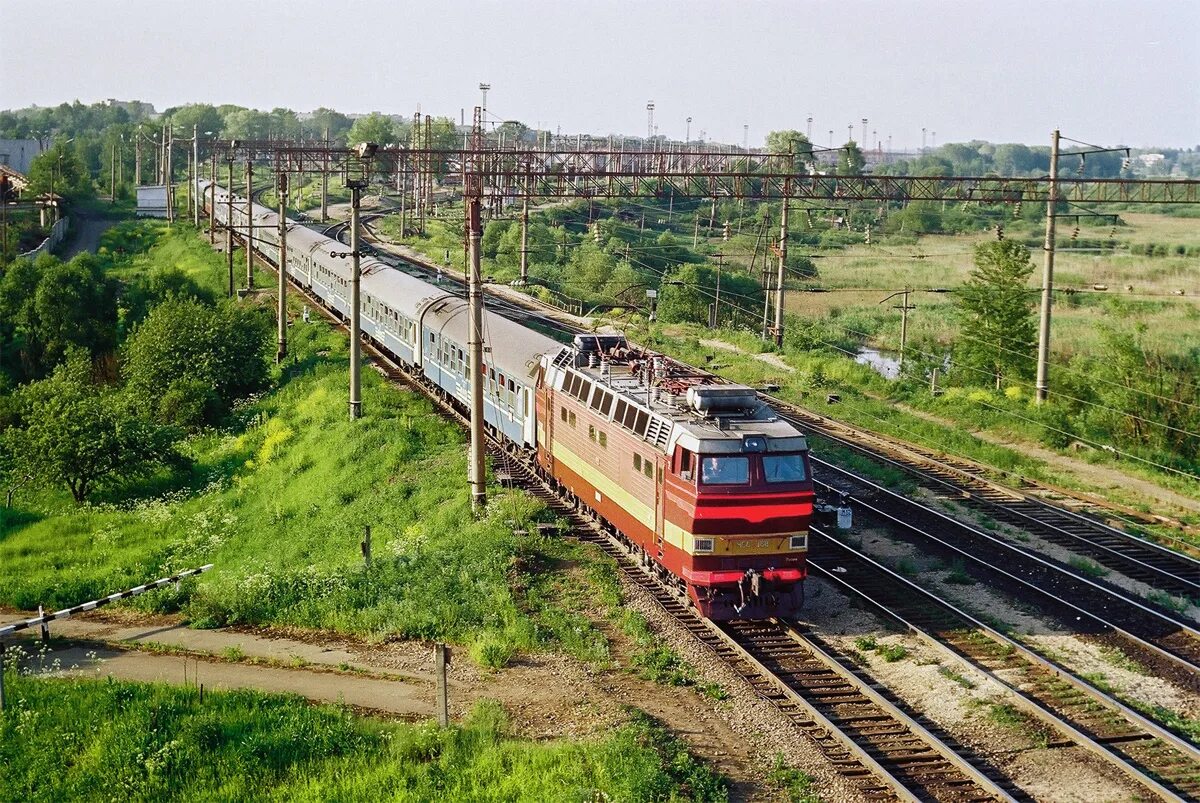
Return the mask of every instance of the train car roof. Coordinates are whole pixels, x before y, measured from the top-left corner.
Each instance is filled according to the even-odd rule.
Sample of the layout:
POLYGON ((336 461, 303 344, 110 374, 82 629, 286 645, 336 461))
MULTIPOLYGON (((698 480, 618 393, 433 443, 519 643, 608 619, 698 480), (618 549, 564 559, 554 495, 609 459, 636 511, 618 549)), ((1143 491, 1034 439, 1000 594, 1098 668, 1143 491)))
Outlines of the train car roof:
MULTIPOLYGON (((483 335, 485 347, 490 348, 490 363, 497 369, 508 375, 521 377, 526 380, 532 379, 538 369, 543 355, 556 353, 562 346, 557 341, 495 313, 485 310, 483 335)), ((457 296, 447 296, 430 302, 424 312, 424 325, 451 338, 465 347, 468 340, 469 317, 467 300, 457 296)))

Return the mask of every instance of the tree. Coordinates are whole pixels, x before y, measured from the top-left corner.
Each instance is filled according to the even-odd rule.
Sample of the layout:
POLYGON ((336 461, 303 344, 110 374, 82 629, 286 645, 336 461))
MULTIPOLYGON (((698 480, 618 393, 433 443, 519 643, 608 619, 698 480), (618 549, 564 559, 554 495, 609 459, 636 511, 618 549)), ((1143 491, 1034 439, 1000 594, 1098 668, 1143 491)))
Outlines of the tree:
POLYGON ((974 381, 980 373, 992 376, 998 389, 1006 376, 1029 377, 1035 364, 1033 358, 1035 343, 1034 298, 1028 286, 1028 280, 1033 271, 1028 248, 1012 239, 978 244, 975 249, 974 267, 957 297, 961 324, 960 338, 955 350, 955 362, 974 372, 966 381, 974 381))
MULTIPOLYGON (((528 226, 527 239, 528 262, 532 266, 538 263, 555 263, 557 244, 554 232, 544 223, 539 220, 531 219, 528 226)), ((521 233, 519 225, 512 225, 505 230, 498 246, 496 256, 497 261, 503 264, 514 266, 520 265, 521 233)))
POLYGON ((331 109, 322 107, 315 110, 305 128, 315 133, 318 138, 323 138, 327 130, 330 139, 336 141, 342 139, 351 128, 353 123, 346 115, 331 109))
POLYGON ((185 136, 189 137, 194 125, 203 141, 207 132, 211 132, 215 136, 221 134, 225 121, 217 108, 209 104, 190 104, 163 113, 168 116, 170 124, 175 127, 177 133, 186 132, 185 136))
POLYGON ((151 426, 131 415, 118 396, 92 383, 90 379, 90 361, 82 351, 73 351, 49 378, 29 384, 20 391, 25 427, 8 430, 7 437, 20 469, 49 484, 62 484, 68 488, 76 502, 83 502, 98 484, 111 477, 133 478, 164 464, 177 462, 179 458, 172 447, 172 432, 151 426))
POLYGON ((534 132, 526 125, 520 121, 512 120, 502 122, 496 129, 497 134, 503 136, 504 140, 506 144, 512 143, 513 144, 524 141, 532 142, 534 138, 534 132))
POLYGON ((26 194, 37 195, 53 192, 69 199, 92 196, 93 189, 88 169, 76 150, 63 141, 57 141, 51 147, 34 158, 30 165, 29 176, 30 187, 26 194))
POLYGON ((389 117, 377 112, 373 112, 367 116, 356 119, 347 134, 347 143, 352 146, 365 142, 371 142, 382 145, 396 141, 393 123, 389 117))
POLYGON ((0 365, 15 377, 32 379, 45 376, 72 347, 85 349, 95 357, 114 346, 117 318, 116 283, 105 275, 99 259, 91 255, 79 255, 66 264, 51 255, 43 254, 34 261, 16 260, 0 279, 0 365))
POLYGON ((994 170, 1002 175, 1011 176, 1019 176, 1024 175, 1035 169, 1035 161, 1034 154, 1027 145, 1016 143, 1004 143, 996 146, 992 157, 994 170))
POLYGON ((212 306, 193 298, 173 297, 153 308, 147 318, 135 328, 125 345, 123 371, 128 396, 134 409, 159 422, 191 427, 216 423, 236 400, 264 387, 267 381, 270 323, 260 310, 225 302, 212 306))
POLYGON ((841 175, 860 175, 866 162, 865 158, 855 141, 849 140, 839 152, 837 173, 841 175))
POLYGON ((795 130, 770 131, 766 138, 766 150, 771 153, 793 153, 793 172, 806 172, 814 160, 812 144, 803 133, 795 130))
MULTIPOLYGON (((664 322, 695 323, 708 322, 709 305, 716 302, 717 273, 715 267, 707 265, 686 264, 664 279, 659 295, 657 307, 658 318, 664 322)), ((754 279, 743 272, 727 269, 721 272, 721 306, 718 317, 724 324, 750 315, 750 311, 761 306, 761 289, 754 279)))
POLYGON ((270 133, 272 120, 269 114, 257 110, 234 107, 227 110, 227 107, 221 107, 221 111, 226 111, 223 128, 225 137, 232 139, 267 139, 270 133))

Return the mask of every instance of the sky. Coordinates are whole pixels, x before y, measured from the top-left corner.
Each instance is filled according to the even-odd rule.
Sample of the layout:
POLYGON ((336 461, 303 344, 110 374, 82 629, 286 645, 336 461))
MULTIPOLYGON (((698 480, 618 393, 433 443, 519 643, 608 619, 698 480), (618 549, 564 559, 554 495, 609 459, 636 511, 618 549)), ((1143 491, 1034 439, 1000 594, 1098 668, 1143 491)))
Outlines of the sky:
POLYGON ((160 109, 189 102, 232 103, 260 108, 285 107, 304 112, 324 105, 344 112, 429 113, 457 117, 480 103, 479 82, 489 82, 488 116, 571 133, 646 135, 650 99, 659 134, 671 138, 691 137, 737 143, 760 145, 770 129, 811 129, 817 145, 842 144, 850 132, 863 143, 861 119, 868 118, 866 143, 906 149, 935 144, 976 139, 1046 145, 1056 126, 1066 137, 1101 145, 1200 147, 1200 0, 840 0, 836 2, 563 0, 318 2, 311 0, 92 0, 60 3, 0 0, 0 109, 115 98, 148 101, 160 109))

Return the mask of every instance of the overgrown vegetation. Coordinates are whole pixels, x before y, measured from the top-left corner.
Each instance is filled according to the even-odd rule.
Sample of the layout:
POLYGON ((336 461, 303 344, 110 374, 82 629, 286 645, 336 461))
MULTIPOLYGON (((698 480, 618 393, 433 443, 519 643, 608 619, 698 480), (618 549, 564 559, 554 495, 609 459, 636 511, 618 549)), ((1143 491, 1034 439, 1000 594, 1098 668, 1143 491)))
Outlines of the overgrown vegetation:
MULTIPOLYGON (((421 398, 388 385, 373 372, 364 374, 365 419, 352 424, 345 413, 346 337, 319 320, 291 326, 289 362, 263 375, 271 386, 256 398, 227 403, 258 384, 260 374, 246 380, 247 363, 260 362, 269 332, 254 323, 255 308, 228 309, 200 299, 223 286, 224 261, 191 233, 137 223, 117 230, 106 241, 108 275, 123 281, 120 307, 128 344, 121 373, 128 385, 75 374, 76 394, 97 408, 97 429, 114 420, 100 402, 122 396, 112 409, 171 436, 169 457, 139 467, 124 461, 89 482, 89 502, 78 506, 63 494, 51 472, 39 473, 47 482, 22 487, 0 524, 0 603, 23 608, 70 605, 202 563, 215 563, 213 573, 131 603, 144 610, 181 613, 197 625, 251 624, 330 629, 371 637, 437 638, 467 645, 480 664, 502 667, 518 650, 563 649, 593 664, 607 661, 607 643, 586 617, 588 588, 592 557, 583 548, 536 536, 533 522, 544 515, 538 503, 518 493, 495 493, 486 518, 477 521, 452 478, 466 473, 461 433, 421 398), (224 406, 164 404, 180 382, 197 389, 238 388, 218 395, 224 406), (373 527, 374 560, 367 569, 358 550, 365 526, 373 527), (236 342, 218 335, 243 320, 250 321, 236 342), (561 562, 576 562, 583 576, 566 578, 557 572, 561 562), (191 435, 157 422, 162 420, 195 427, 191 435), (147 310, 144 324, 132 320, 134 308, 147 310), (175 289, 197 287, 186 299, 175 289), (150 379, 135 383, 142 367, 150 379)), ((9 418, 7 443, 22 444, 42 425, 9 418)), ((102 458, 108 441, 95 432, 81 443, 102 458)), ((72 401, 70 394, 49 394, 62 405, 72 401)), ((15 469, 5 482, 20 482, 15 469)), ((73 410, 90 410, 81 400, 73 410)))
POLYGON ((111 681, 33 678, 7 673, 8 707, 0 716, 0 799, 36 802, 116 796, 134 800, 341 800, 389 797, 417 800, 523 800, 576 799, 725 801, 728 795, 726 781, 690 754, 679 740, 643 714, 631 713, 629 722, 603 737, 580 742, 531 742, 512 736, 503 707, 490 701, 479 702, 464 723, 442 730, 431 724, 407 725, 358 716, 336 706, 313 706, 298 698, 250 691, 207 692, 201 704, 195 689, 111 681), (72 761, 62 761, 63 750, 71 751, 72 761))

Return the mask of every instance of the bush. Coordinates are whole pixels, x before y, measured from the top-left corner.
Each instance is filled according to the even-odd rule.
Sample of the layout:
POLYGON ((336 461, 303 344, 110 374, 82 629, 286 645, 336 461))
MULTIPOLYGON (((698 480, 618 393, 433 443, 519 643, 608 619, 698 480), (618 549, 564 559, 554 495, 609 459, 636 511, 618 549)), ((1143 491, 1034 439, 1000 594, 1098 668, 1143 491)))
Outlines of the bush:
POLYGON ((126 391, 135 409, 162 422, 191 427, 215 423, 235 401, 265 386, 268 377, 269 323, 259 310, 225 302, 213 306, 193 298, 172 297, 153 309, 144 321, 136 327, 125 346, 123 371, 127 384, 126 391))

